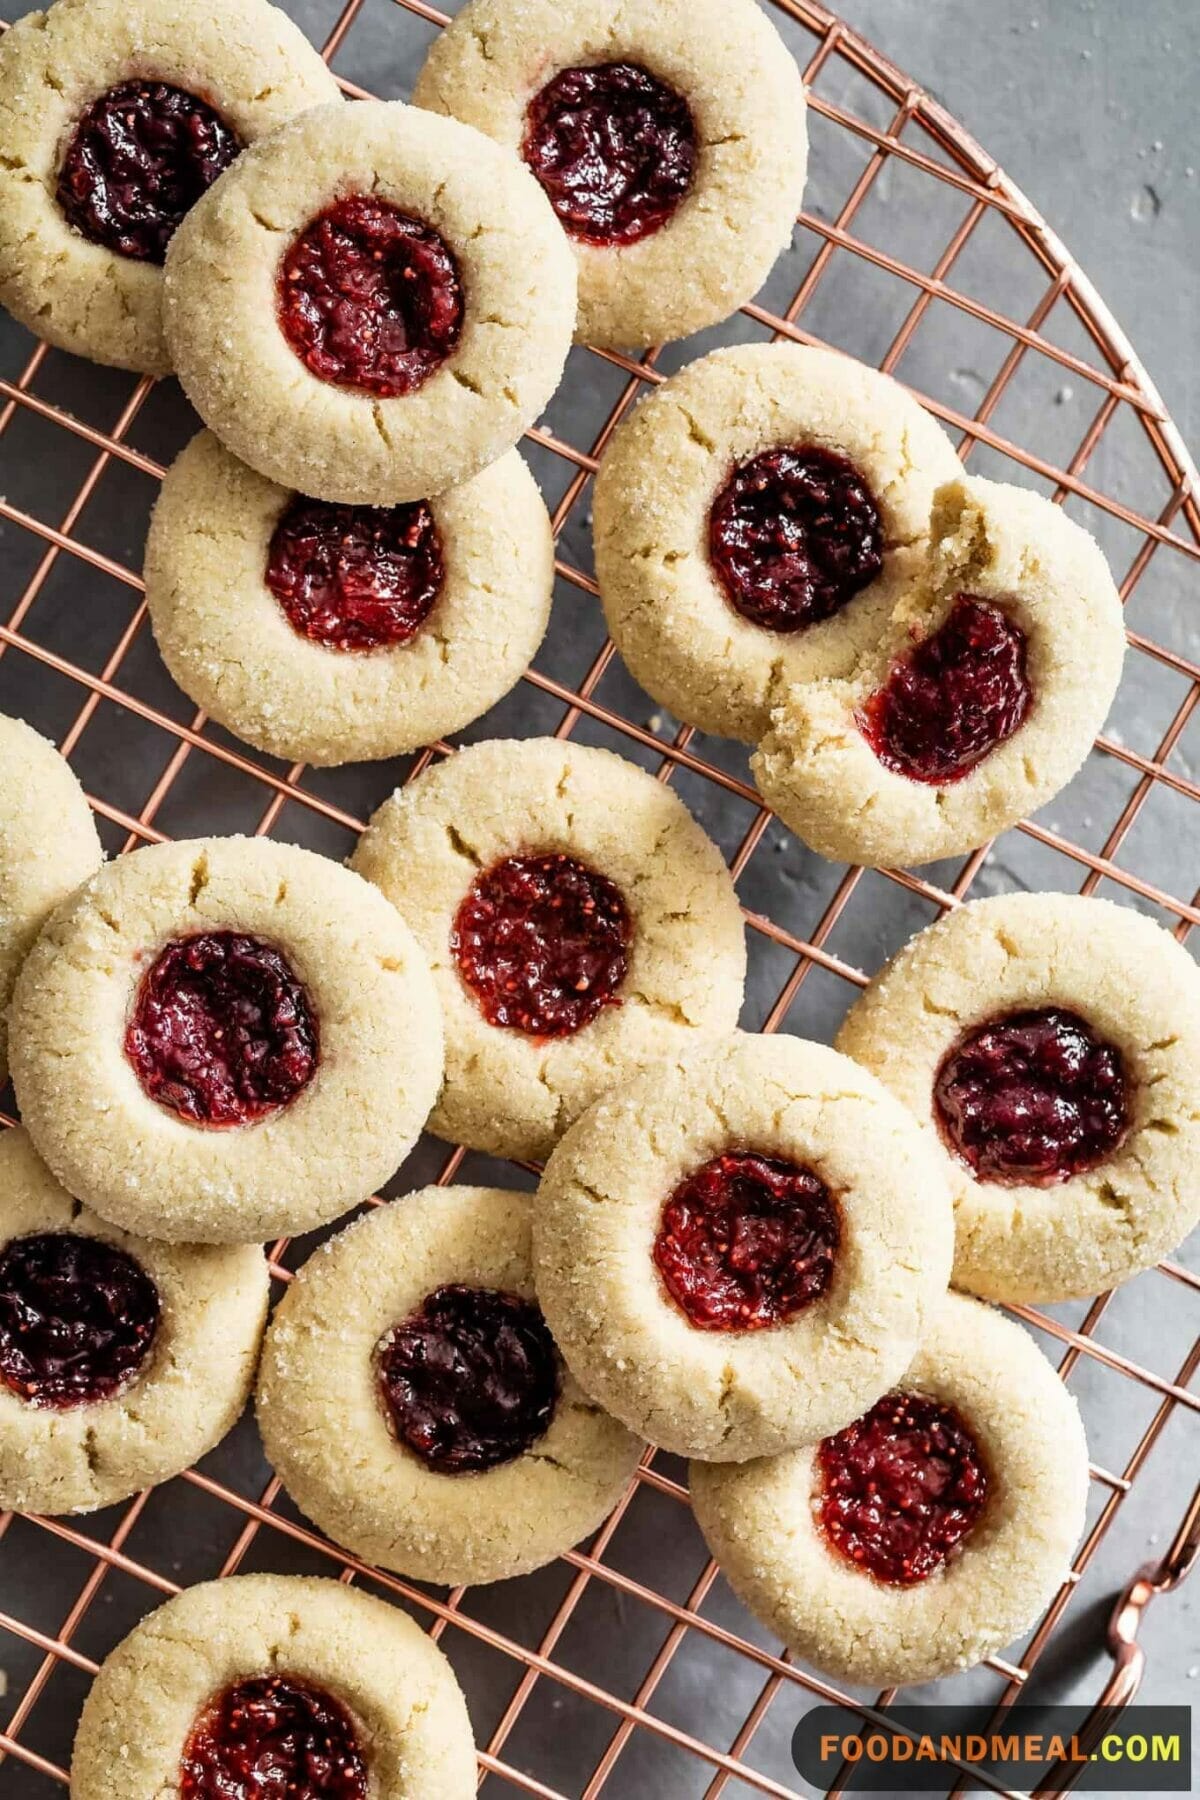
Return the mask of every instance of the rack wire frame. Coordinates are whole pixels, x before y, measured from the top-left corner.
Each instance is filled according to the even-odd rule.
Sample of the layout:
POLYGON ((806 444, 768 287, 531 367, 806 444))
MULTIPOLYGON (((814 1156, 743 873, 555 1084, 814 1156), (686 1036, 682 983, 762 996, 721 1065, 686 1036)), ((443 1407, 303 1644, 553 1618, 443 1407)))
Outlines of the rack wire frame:
MULTIPOLYGON (((1072 496, 1132 529, 1138 544, 1119 584, 1127 601, 1157 556, 1200 561, 1196 470, 1141 362, 1068 251, 997 165, 938 103, 815 0, 772 0, 812 43, 805 73, 812 111, 869 148, 869 157, 833 220, 802 212, 799 227, 815 239, 813 259, 786 308, 745 307, 746 317, 777 339, 815 343, 801 322, 836 252, 885 271, 912 288, 912 303, 879 366, 893 372, 932 307, 941 303, 1003 334, 1010 348, 971 417, 924 394, 919 397, 958 438, 964 462, 982 445, 1053 488, 1057 503, 1072 496), (855 234, 855 217, 889 163, 962 196, 962 219, 927 274, 855 234), (991 421, 1023 362, 1037 358, 1095 391, 1096 411, 1070 458, 1044 457, 998 433, 991 421), (1001 219, 1045 273, 1045 289, 1022 321, 954 286, 955 266, 983 219, 1001 219), (1121 414, 1135 418, 1162 475, 1163 499, 1154 517, 1091 484, 1087 471, 1099 444, 1121 414), (826 97, 819 83, 834 67, 862 81, 892 109, 884 128, 826 97), (1086 334, 1087 354, 1064 348, 1042 329, 1061 302, 1086 334)), ((555 1800, 570 1800, 505 1753, 538 1684, 555 1683, 612 1720, 604 1751, 571 1789, 584 1800, 621 1789, 622 1759, 636 1733, 652 1733, 682 1754, 706 1800, 731 1792, 789 1797, 797 1793, 750 1761, 756 1735, 781 1692, 868 1708, 759 1641, 749 1624, 735 1630, 702 1611, 720 1572, 709 1561, 681 1603, 605 1560, 620 1522, 644 1489, 686 1506, 686 1490, 651 1449, 618 1507, 590 1545, 568 1554, 569 1584, 535 1645, 526 1645, 463 1609, 462 1588, 441 1597, 356 1562, 277 1508, 279 1485, 272 1478, 256 1501, 195 1468, 179 1478, 228 1508, 236 1535, 216 1575, 237 1571, 261 1533, 313 1554, 344 1581, 366 1578, 422 1619, 434 1640, 460 1631, 511 1663, 512 1694, 479 1750, 480 1784, 555 1800), (590 1584, 601 1583, 657 1617, 663 1636, 630 1700, 579 1674, 555 1651, 590 1584), (755 1699, 731 1739, 712 1743, 650 1709, 681 1645, 697 1636, 746 1660, 762 1679, 755 1699)), ((21 413, 48 421, 97 452, 75 496, 57 524, 0 499, 0 516, 39 546, 39 561, 0 630, 0 654, 21 656, 79 688, 79 705, 59 747, 70 758, 102 704, 116 704, 166 734, 173 746, 136 813, 90 792, 96 814, 125 833, 123 849, 163 839, 155 820, 189 758, 215 758, 260 785, 263 805, 255 830, 269 835, 290 801, 355 834, 365 823, 306 783, 303 764, 279 774, 208 733, 202 712, 185 725, 122 686, 123 667, 146 621, 141 599, 98 674, 38 640, 30 612, 60 557, 74 558, 138 593, 139 575, 75 534, 81 516, 109 467, 120 462, 157 479, 163 468, 127 440, 154 384, 138 379, 110 429, 99 429, 46 400, 35 389, 48 349, 39 343, 15 381, 0 380, 0 440, 21 413)), ((1145 1462, 1174 1414, 1200 1413, 1200 1399, 1188 1386, 1200 1363, 1199 1337, 1166 1375, 1112 1349, 1095 1335, 1113 1296, 1100 1295, 1075 1329, 1027 1306, 1010 1309, 1058 1343, 1064 1380, 1084 1358, 1100 1363, 1149 1398, 1154 1411, 1121 1469, 1091 1468, 1100 1506, 1070 1572, 1017 1661, 989 1659, 1005 1701, 1027 1683, 1145 1462)), ((0 1628, 42 1654, 0 1729, 0 1786, 7 1763, 65 1785, 68 1771, 23 1736, 57 1669, 68 1667, 90 1676, 98 1665, 76 1645, 81 1626, 114 1570, 144 1585, 152 1602, 179 1590, 170 1576, 125 1551, 150 1498, 148 1491, 128 1502, 106 1538, 79 1521, 36 1517, 31 1522, 52 1543, 71 1546, 88 1560, 88 1573, 54 1633, 0 1610, 0 1628)), ((1187 684, 1152 756, 1101 736, 1096 751, 1126 765, 1137 779, 1097 851, 1032 820, 1017 829, 1075 864, 1084 894, 1108 882, 1132 901, 1160 908, 1182 942, 1200 919, 1200 896, 1168 893, 1116 860, 1150 795, 1160 789, 1197 802, 1200 788, 1169 762, 1200 699, 1200 667, 1166 643, 1130 630, 1130 651, 1187 684)), ((589 718, 654 756, 661 781, 685 771, 743 798, 754 814, 730 862, 734 879, 741 879, 771 820, 751 786, 707 755, 686 726, 668 742, 596 698, 614 651, 607 641, 574 688, 533 669, 524 680, 563 709, 555 733, 566 738, 589 718)), ((848 867, 808 933, 801 935, 749 909, 746 925, 791 958, 791 969, 760 1028, 779 1030, 814 969, 860 988, 868 977, 828 947, 865 873, 848 867)), ((580 509, 599 455, 616 424, 646 387, 662 379, 654 350, 637 358, 593 351, 627 378, 615 404, 586 450, 536 427, 529 439, 568 465, 569 481, 552 515, 557 534, 580 509)), ((943 912, 968 897, 991 847, 969 856, 947 888, 903 869, 882 876, 943 912)), ((344 47, 367 0, 347 0, 322 49, 328 61, 344 47)), ((1200 1277, 1169 1261, 1139 1281, 1165 1280, 1197 1294, 1200 1277)), ((447 16, 419 0, 393 0, 399 12, 440 28, 447 16)), ((557 574, 587 600, 597 589, 584 570, 560 559, 557 574)), ((952 1791, 1010 1791, 973 1773, 957 1772, 952 1791)), ((453 747, 437 743, 414 759, 409 778, 453 747)), ((443 1160, 437 1179, 452 1181, 465 1153, 457 1148, 443 1160)), ((271 1249, 272 1273, 286 1283, 286 1241, 271 1249)), ((827 1791, 843 1792, 844 1768, 827 1791)))

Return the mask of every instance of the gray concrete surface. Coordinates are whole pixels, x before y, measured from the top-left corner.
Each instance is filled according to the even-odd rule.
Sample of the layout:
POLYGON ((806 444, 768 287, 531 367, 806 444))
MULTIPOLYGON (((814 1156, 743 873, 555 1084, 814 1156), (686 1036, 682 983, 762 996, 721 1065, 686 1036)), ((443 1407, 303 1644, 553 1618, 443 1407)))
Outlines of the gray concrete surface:
MULTIPOLYGON (((1071 246, 1132 338, 1186 435, 1200 442, 1193 297, 1200 268, 1200 146, 1194 126, 1194 0, 1052 0, 847 0, 845 16, 946 103, 1002 163, 1071 246)), ((1124 1504, 1036 1678, 1041 1696, 1091 1696, 1106 1674, 1102 1627, 1113 1595, 1139 1561, 1160 1552, 1198 1470, 1194 1421, 1175 1417, 1124 1504)), ((555 1652, 573 1669, 632 1698, 660 1646, 668 1621, 592 1582, 555 1652)), ((131 590, 66 556, 53 569, 27 623, 37 641, 89 668, 100 669, 130 616, 131 590)), ((552 1787, 577 1795, 617 1721, 543 1680, 509 1742, 512 1760, 552 1787)), ((759 1674, 688 1634, 655 1696, 654 1710, 720 1746, 729 1742, 759 1690, 759 1674)), ((152 1497, 126 1548, 175 1580, 201 1579, 219 1566, 238 1532, 232 1514, 178 1483, 152 1497)), ((912 300, 912 291, 838 257, 804 317, 806 327, 860 356, 881 356, 912 300)), ((0 1604, 49 1634, 57 1631, 88 1570, 87 1559, 17 1521, 0 1546, 0 1604)), ((915 386, 970 414, 1009 346, 942 309, 924 323, 899 372, 915 386)), ((0 492, 56 524, 91 461, 87 449, 22 413, 0 443, 0 492)), ((136 813, 163 768, 172 744, 126 710, 104 705, 82 738, 75 764, 99 793, 136 813)), ((1118 1296, 1101 1326, 1102 1342, 1170 1378, 1195 1330, 1195 1302, 1161 1276, 1147 1276, 1118 1296)), ((1052 458, 1070 456, 1097 404, 1096 389, 1033 358, 996 418, 1005 435, 1052 458)), ((694 1529, 673 1503, 644 1493, 609 1552, 615 1565, 683 1601, 704 1562, 694 1529)), ((741 883, 745 902, 801 932, 812 928, 839 875, 772 829, 741 883)), ((855 229, 926 269, 959 219, 893 165, 881 177, 855 229)), ((369 0, 336 65, 343 74, 384 94, 406 95, 430 33, 381 0, 369 0)), ((169 833, 252 828, 262 810, 262 792, 206 757, 191 757, 157 821, 169 833)), ((1148 1392, 1083 1358, 1071 1378, 1086 1410, 1096 1462, 1119 1470, 1154 1407, 1148 1392)), ((1195 566, 1166 551, 1157 555, 1130 609, 1135 626, 1188 654, 1200 654, 1200 597, 1195 566)), ((1200 1675, 1197 1594, 1185 1590, 1149 1614, 1147 1699, 1192 1701, 1200 1675)), ((1159 792, 1120 854, 1177 895, 1196 888, 1196 833, 1186 803, 1159 792)), ((832 940, 838 953, 868 969, 930 916, 928 907, 869 877, 832 940)), ((624 1749, 605 1792, 624 1800, 680 1800, 703 1793, 710 1774, 639 1731, 624 1749)), ((95 547, 136 569, 153 484, 114 466, 78 529, 95 547)), ((981 233, 954 276, 982 299, 1025 316, 1042 287, 1006 228, 981 233)), ((1132 787, 1130 771, 1098 756, 1043 819, 1099 847, 1132 787)), ((1131 660, 1111 728, 1130 746, 1151 755, 1185 688, 1141 657, 1131 660)), ((1165 496, 1141 434, 1127 417, 1116 423, 1085 472, 1096 488, 1154 512, 1165 496)), ((537 1643, 568 1578, 558 1570, 467 1597, 466 1609, 527 1643, 537 1643)), ((0 706, 61 734, 79 707, 78 689, 11 653, 0 658, 0 706)), ((37 392, 101 426, 112 424, 129 390, 126 378, 51 356, 37 392)), ((563 436, 587 442, 620 384, 610 371, 578 352, 548 419, 563 436)), ((515 1666, 453 1630, 443 1640, 466 1684, 480 1735, 485 1738, 513 1688, 515 1666)), ((1020 886, 1078 887, 1079 867, 1011 833, 989 859, 974 891, 1020 886)), ((564 584, 540 667, 569 682, 580 679, 600 638, 594 606, 564 584)), ((845 134, 816 130, 807 206, 820 217, 836 213, 862 163, 845 134)), ((111 1574, 75 1642, 100 1657, 152 1600, 137 1582, 111 1574)), ((32 1746, 62 1761, 85 1679, 58 1669, 23 1733, 32 1746)), ((170 457, 195 423, 170 384, 155 393, 130 437, 153 456, 170 457)), ((802 1697, 786 1688, 774 1701, 750 1757, 778 1782, 794 1781, 787 1746, 802 1697)), ((134 692, 178 719, 191 716, 142 634, 122 670, 134 692)), ((728 851, 735 848, 751 816, 746 806, 684 776, 679 787, 728 851)), ((401 772, 392 766, 312 776, 313 789, 362 814, 401 772)), ((827 1037, 849 994, 819 972, 806 983, 786 1028, 827 1037)), ((253 1431, 244 1426, 205 1466, 246 1494, 260 1493, 266 1475, 253 1431)), ((524 688, 469 736, 553 729, 559 711, 524 688)), ((745 1023, 759 1025, 789 970, 788 959, 756 940, 745 1023)), ((0 527, 0 592, 12 601, 43 551, 26 532, 0 527)), ((615 666, 600 696, 666 737, 673 727, 615 666)), ((340 856, 346 835, 289 805, 279 831, 340 856)), ((1074 506, 1123 572, 1139 540, 1094 509, 1074 506)), ((861 83, 832 65, 823 91, 881 123, 887 110, 861 83)), ((0 1800, 46 1800, 60 1789, 10 1761, 0 1765, 0 1800)), ((809 265, 816 244, 800 235, 767 291, 783 301, 809 265)), ((0 1636, 0 1660, 15 1698, 38 1663, 37 1654, 0 1636)), ((261 1533, 245 1566, 322 1567, 261 1533)), ((284 0, 315 38, 330 28, 338 0, 284 0)), ((20 368, 29 340, 0 319, 0 371, 20 368)), ((588 566, 586 516, 577 510, 564 539, 566 554, 588 566)), ((754 1632, 719 1586, 706 1604, 712 1617, 754 1632)), ((429 1176, 438 1158, 429 1146, 403 1172, 395 1191, 429 1176)), ((552 500, 567 480, 561 462, 533 456, 552 500)), ((1196 726, 1177 748, 1171 766, 1195 775, 1196 726)), ((996 1678, 978 1674, 953 1689, 960 1698, 992 1691, 996 1678)), ((742 774, 742 752, 710 742, 705 753, 742 774)), ((1013 475, 1001 458, 979 455, 980 472, 1013 475)), ((627 743, 586 725, 580 735, 628 749, 627 743)), ((691 343, 663 359, 671 367, 703 347, 691 343)), ((17 16, 21 0, 0 0, 0 16, 17 16)), ((467 1174, 487 1178, 489 1165, 471 1158, 467 1174)), ((1083 352, 1085 340, 1065 330, 1061 342, 1083 352)), ((746 334, 741 320, 710 341, 746 334)), ((111 1531, 119 1513, 88 1526, 111 1531)), ((1070 1325, 1084 1308, 1058 1309, 1070 1325)))

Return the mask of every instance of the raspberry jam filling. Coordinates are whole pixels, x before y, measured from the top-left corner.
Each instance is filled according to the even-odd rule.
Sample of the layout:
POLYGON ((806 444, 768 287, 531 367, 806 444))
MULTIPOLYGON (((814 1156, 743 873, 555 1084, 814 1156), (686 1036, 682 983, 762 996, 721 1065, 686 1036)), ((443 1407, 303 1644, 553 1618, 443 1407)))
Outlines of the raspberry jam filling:
POLYGON ((753 623, 779 633, 796 632, 834 615, 880 574, 883 564, 883 532, 877 504, 863 477, 849 460, 817 446, 792 446, 762 453, 734 470, 712 504, 709 521, 709 559, 734 610, 753 623))
POLYGON ((281 329, 298 357, 319 379, 386 398, 409 394, 421 386, 452 352, 463 328, 464 299, 457 263, 448 246, 434 229, 386 202, 367 195, 341 199, 313 219, 295 239, 282 262, 278 293, 278 316, 281 329))
POLYGON ((537 1037, 563 1037, 578 1031, 609 1005, 620 1005, 618 990, 627 972, 632 923, 623 896, 615 883, 570 855, 553 853, 509 857, 477 877, 458 909, 450 942, 461 974, 489 1023, 537 1037))
POLYGON ((106 1400, 126 1387, 140 1371, 154 1341, 160 1317, 160 1300, 155 1284, 135 1260, 124 1251, 99 1239, 67 1232, 38 1233, 11 1241, 0 1256, 0 1382, 13 1393, 35 1405, 66 1409, 106 1400))
POLYGON ((915 781, 939 785, 959 780, 1014 733, 1026 717, 1032 697, 1026 666, 1026 638, 1019 626, 994 604, 960 592, 943 624, 894 663, 886 681, 867 701, 859 718, 860 727, 877 758, 888 768, 915 781))
POLYGON ((125 257, 162 264, 171 237, 184 216, 241 151, 242 142, 218 112, 194 94, 158 81, 127 81, 99 96, 79 119, 61 162, 56 189, 58 203, 69 224, 88 240, 125 257))
POLYGON ((838 1554, 882 1582, 903 1587, 919 1583, 947 1562, 959 1549, 980 1518, 988 1496, 988 1475, 979 1447, 962 1417, 952 1408, 921 1396, 895 1393, 885 1395, 866 1415, 820 1444, 816 1460, 820 1478, 817 1518, 829 1544, 838 1554))
POLYGON ((376 1350, 381 1394, 397 1438, 437 1473, 454 1474, 486 1470, 518 1458, 547 1430, 559 1393, 558 1359, 550 1333, 537 1306, 506 1292, 452 1284, 429 1293, 417 1312, 387 1333, 376 1350))
POLYGON ((312 1078, 318 1062, 318 1025, 305 990, 280 951, 256 938, 230 931, 215 931, 180 939, 168 944, 141 978, 125 1038, 125 1051, 146 1094, 161 1105, 198 1124, 221 1127, 249 1124, 290 1103, 312 1078))
POLYGON ((369 1790, 368 1767, 352 1720, 343 1705, 326 1691, 283 1674, 246 1679, 221 1691, 200 1714, 185 1745, 180 1768, 180 1800, 366 1800, 369 1790))
POLYGON ((297 633, 329 649, 362 652, 405 643, 414 637, 431 612, 442 587, 444 568, 441 540, 430 509, 424 501, 387 508, 334 504, 297 495, 280 517, 269 546, 265 581, 297 633))
POLYGON ((653 1249, 654 1260, 669 1294, 695 1327, 706 1330, 752 1331, 784 1323, 818 1299, 829 1287, 841 1238, 841 1221, 836 1201, 824 1183, 810 1170, 789 1161, 733 1149, 709 1160, 679 1184, 665 1205, 653 1249))
POLYGON ((521 153, 545 191, 564 229, 575 239, 598 246, 630 245, 658 230, 673 215, 692 185, 697 155, 696 133, 691 111, 682 95, 638 64, 622 61, 562 69, 529 102, 521 153))
POLYGON ((934 1081, 934 1112, 944 1140, 982 1181, 1053 1186, 1101 1163, 1123 1141, 1130 1119, 1129 1085, 1120 1051, 1097 1035, 1082 1017, 1061 1008, 1042 1008, 991 1020, 967 1032, 943 1059, 934 1081))

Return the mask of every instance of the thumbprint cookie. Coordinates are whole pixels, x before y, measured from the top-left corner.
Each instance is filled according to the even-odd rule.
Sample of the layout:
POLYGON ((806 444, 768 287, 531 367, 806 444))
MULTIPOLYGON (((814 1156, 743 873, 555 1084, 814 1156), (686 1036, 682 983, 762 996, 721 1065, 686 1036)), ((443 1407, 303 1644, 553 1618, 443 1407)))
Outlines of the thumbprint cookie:
POLYGON ((845 1427, 901 1376, 946 1288, 953 1249, 949 1188, 924 1133, 878 1081, 829 1047, 788 1037, 736 1035, 669 1060, 605 1095, 565 1136, 546 1166, 534 1214, 534 1267, 539 1301, 568 1365, 587 1393, 638 1434, 671 1451, 721 1462, 771 1454, 845 1427))
POLYGON ((870 1409, 819 1444, 736 1466, 692 1464, 690 1478, 694 1512, 708 1544, 735 1593, 797 1656, 833 1678, 874 1687, 928 1681, 970 1667, 1004 1648, 1031 1626, 1070 1574, 1072 1555, 1084 1525, 1089 1459, 1078 1407, 1055 1370, 1022 1327, 974 1299, 946 1295, 910 1367, 870 1409))
POLYGON ((680 1048, 733 1029, 742 1000, 746 958, 743 923, 730 874, 720 853, 672 790, 613 753, 553 739, 479 743, 431 767, 377 810, 353 858, 353 867, 379 885, 408 921, 430 962, 446 1023, 446 1078, 430 1127, 449 1140, 502 1155, 541 1161, 572 1120, 612 1084, 680 1048))
POLYGON ((1185 948, 1157 923, 1129 909, 1097 898, 1046 893, 1008 895, 968 903, 918 934, 872 982, 843 1022, 837 1044, 880 1078, 929 1130, 953 1193, 956 1213, 954 1284, 998 1300, 1046 1302, 1098 1294, 1173 1251, 1200 1217, 1200 971, 1185 948))
POLYGON ((394 1172, 423 1127, 442 1074, 442 1035, 437 997, 422 953, 398 914, 369 883, 312 852, 262 839, 226 838, 150 846, 118 858, 51 915, 21 972, 10 1017, 13 1076, 22 1116, 38 1149, 62 1184, 114 1225, 172 1242, 247 1242, 312 1229, 359 1203, 394 1172))
POLYGON ((504 1579, 537 1568, 596 1530, 624 1492, 644 1445, 586 1397, 563 1365, 535 1298, 530 1253, 531 1201, 526 1194, 487 1188, 431 1187, 372 1211, 319 1249, 294 1279, 272 1320, 259 1380, 258 1418, 268 1456, 298 1506, 339 1544, 366 1560, 426 1581, 455 1585, 504 1579))

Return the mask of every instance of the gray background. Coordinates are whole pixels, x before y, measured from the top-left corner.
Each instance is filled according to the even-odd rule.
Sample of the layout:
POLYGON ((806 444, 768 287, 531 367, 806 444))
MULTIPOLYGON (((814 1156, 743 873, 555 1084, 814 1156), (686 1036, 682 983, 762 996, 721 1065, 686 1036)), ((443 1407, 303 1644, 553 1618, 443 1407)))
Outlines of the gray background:
MULTIPOLYGON (((1133 339, 1186 437, 1200 442, 1194 341, 1200 205, 1189 0, 1120 5, 1117 0, 850 0, 844 15, 948 106, 1006 168, 1072 248, 1133 339)), ((1114 1592, 1145 1557, 1160 1553, 1196 1475, 1194 1422, 1175 1417, 1095 1560, 1037 1679, 1045 1697, 1092 1696, 1107 1672, 1102 1631, 1114 1592)), ((631 1697, 662 1641, 664 1621, 594 1581, 557 1653, 579 1672, 631 1697)), ((131 592, 63 556, 28 620, 31 636, 96 670, 129 616, 131 592)), ((542 1680, 508 1747, 511 1758, 546 1782, 575 1794, 609 1738, 615 1720, 542 1680)), ((688 1634, 654 1703, 667 1717, 726 1745, 758 1692, 759 1675, 688 1634)), ((840 256, 803 317, 804 327, 872 361, 884 353, 914 294, 840 256)), ((152 1499, 128 1549, 181 1581, 213 1573, 237 1531, 232 1516, 176 1482, 152 1499)), ((970 414, 1009 345, 943 309, 924 326, 898 372, 916 387, 970 414)), ((1096 389, 1034 358, 997 415, 997 429, 1051 458, 1070 456, 1098 402, 1096 389)), ((101 707, 74 760, 94 790, 136 813, 170 753, 171 743, 121 709, 101 707)), ((54 1633, 87 1572, 87 1562, 18 1522, 0 1547, 0 1604, 54 1633)), ((1177 1286, 1151 1274, 1123 1290, 1103 1322, 1102 1341, 1171 1376, 1194 1330, 1195 1306, 1177 1286)), ((0 444, 0 492, 56 523, 91 456, 21 414, 0 444)), ((682 1601, 704 1560, 696 1535, 674 1504, 644 1493, 614 1543, 611 1561, 682 1601)), ((772 827, 740 885, 744 901, 798 931, 811 930, 839 875, 772 827)), ((899 165, 887 167, 854 229, 919 267, 928 268, 963 211, 957 200, 941 215, 899 165)), ((369 0, 335 67, 378 93, 405 96, 430 33, 381 0, 369 0)), ((170 833, 253 828, 265 795, 208 758, 193 754, 157 822, 170 833)), ((1097 1462, 1119 1469, 1154 1408, 1145 1393, 1085 1359, 1074 1374, 1097 1462)), ((1145 1698, 1192 1701, 1200 1672, 1195 1593, 1186 1591, 1152 1608, 1143 1637, 1152 1658, 1145 1698)), ((1196 886, 1195 826, 1185 803, 1156 793, 1121 857, 1180 896, 1196 886)), ((929 908, 869 876, 829 946, 866 969, 932 916, 929 908)), ((1174 553, 1157 556, 1130 609, 1133 624, 1194 657, 1200 650, 1196 569, 1174 553)), ((79 524, 89 543, 137 569, 153 485, 114 466, 79 524)), ((968 291, 1022 318, 1042 289, 1007 228, 980 234, 954 275, 968 291)), ((1098 848, 1133 783, 1128 769, 1098 755, 1042 819, 1098 848)), ((625 1800, 701 1795, 710 1773, 635 1732, 605 1791, 625 1800)), ((1131 658, 1111 725, 1114 736, 1151 755, 1184 689, 1142 658, 1131 658)), ((1139 431, 1112 429, 1086 472, 1093 485, 1153 514, 1165 496, 1139 431)), ((534 1644, 568 1581, 560 1569, 468 1597, 467 1610, 534 1644)), ((12 653, 0 659, 0 705, 60 734, 78 710, 79 691, 12 653)), ((605 366, 577 352, 548 422, 579 445, 589 441, 621 383, 605 366)), ((1079 887, 1081 868, 1011 833, 997 846, 973 892, 1016 886, 1079 887)), ((112 423, 128 380, 54 355, 37 391, 102 426, 112 423)), ((541 668, 577 682, 600 641, 595 607, 564 583, 541 668)), ((481 1739, 514 1685, 514 1668, 452 1630, 442 1640, 465 1681, 481 1739)), ((862 164, 846 135, 815 126, 807 207, 821 218, 837 212, 862 164)), ((76 1641, 102 1656, 152 1598, 136 1583, 111 1575, 76 1641)), ((61 1761, 84 1680, 60 1669, 34 1712, 25 1739, 61 1761)), ((133 443, 166 460, 194 426, 171 384, 157 391, 131 433, 133 443)), ((311 788, 364 815, 403 770, 395 766, 309 776, 311 788)), ((785 1689, 755 1740, 753 1761, 780 1781, 794 1780, 786 1748, 801 1696, 785 1689)), ((716 789, 682 777, 679 789, 730 853, 753 815, 716 789)), ((785 1028, 828 1037, 850 995, 819 973, 806 984, 785 1028)), ((142 634, 121 678, 175 718, 191 717, 142 634)), ((253 1432, 243 1428, 205 1466, 249 1495, 260 1493, 265 1474, 253 1432)), ((560 713, 525 688, 466 736, 553 729, 560 713)), ((791 963, 755 942, 745 1024, 760 1025, 791 963)), ((0 578, 5 596, 17 593, 42 550, 27 534, 0 526, 0 578)), ((599 696, 668 738, 674 728, 615 665, 599 696)), ((881 125, 891 109, 834 64, 821 91, 881 125)), ((1091 509, 1070 503, 1124 573, 1138 538, 1091 509)), ((349 841, 291 805, 278 831, 339 856, 349 841)), ((39 1800, 61 1791, 10 1762, 0 1766, 0 1800, 39 1800)), ((813 257, 814 239, 802 233, 767 290, 783 304, 813 257)), ((284 0, 318 42, 336 17, 336 0, 284 0)), ((260 1533, 247 1566, 321 1567, 260 1533)), ((0 1648, 14 1698, 38 1658, 6 1638, 0 1648)), ((30 342, 0 318, 0 369, 19 370, 30 342)), ((738 322, 667 354, 666 368, 748 330, 738 322)), ((585 510, 577 508, 564 535, 565 554, 589 567, 585 510)), ((718 1587, 708 1611, 740 1631, 756 1632, 718 1587)), ((422 1151, 394 1185, 398 1192, 437 1169, 436 1150, 422 1151)), ((567 480, 562 462, 531 456, 552 500, 567 480)), ((743 752, 709 740, 702 752, 742 775, 743 752)), ((1176 750, 1173 767, 1195 776, 1196 725, 1176 750)), ((1013 466, 982 452, 971 466, 1012 479, 1013 466)), ((585 723, 577 735, 630 752, 628 743, 585 723)), ((993 1677, 956 1683, 955 1698, 991 1691, 993 1677)), ((466 1179, 499 1173, 473 1157, 466 1179)), ((1087 342, 1064 330, 1060 341, 1085 354, 1087 342)), ((21 0, 0 0, 0 16, 17 16, 21 0)), ((807 57, 813 42, 799 31, 790 40, 807 57)))

